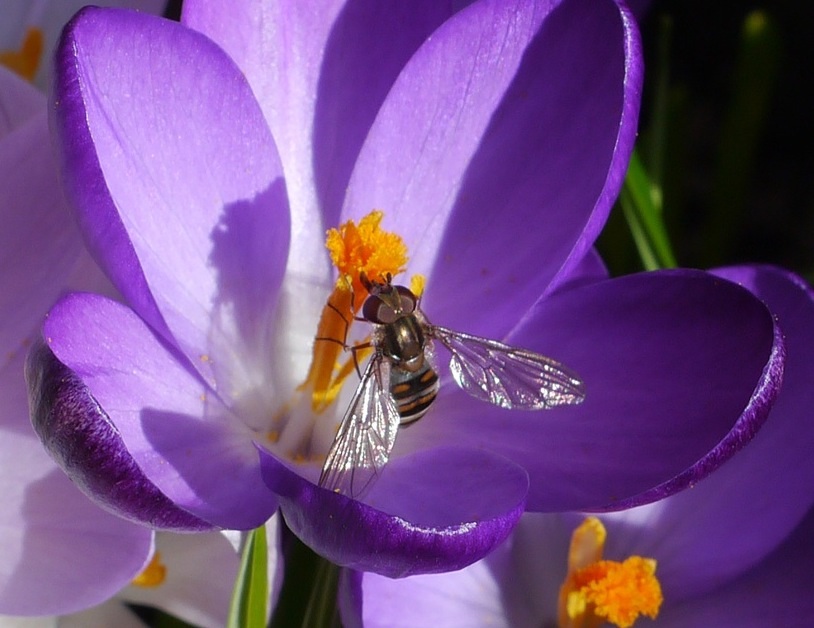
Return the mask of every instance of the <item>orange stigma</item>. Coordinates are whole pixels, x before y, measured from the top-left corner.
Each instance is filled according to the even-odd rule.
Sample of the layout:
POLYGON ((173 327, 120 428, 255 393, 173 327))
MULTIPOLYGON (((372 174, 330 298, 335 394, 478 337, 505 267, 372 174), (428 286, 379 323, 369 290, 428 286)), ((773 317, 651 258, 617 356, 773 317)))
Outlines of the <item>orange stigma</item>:
POLYGON ((27 31, 19 50, 7 51, 0 51, 0 64, 7 67, 30 82, 34 80, 39 65, 43 50, 44 40, 42 32, 38 29, 30 27, 27 31))
POLYGON ((574 531, 569 552, 568 574, 560 590, 558 620, 559 628, 595 628, 607 622, 621 628, 630 628, 642 614, 655 620, 663 600, 661 586, 655 575, 656 560, 633 555, 622 562, 602 560, 606 535, 606 531, 600 520, 590 516, 574 531))
MULTIPOLYGON (((407 261, 407 246, 396 233, 381 230, 383 212, 374 210, 359 221, 358 225, 351 220, 327 232, 326 245, 333 263, 339 272, 339 276, 322 312, 318 326, 309 373, 300 389, 311 388, 313 411, 319 412, 327 408, 339 392, 345 379, 355 369, 352 355, 343 364, 339 364, 339 357, 344 348, 347 332, 367 296, 367 292, 360 279, 362 273, 372 280, 383 280, 389 275, 394 276, 404 271, 407 261)), ((363 358, 363 352, 357 351, 357 359, 363 358)))

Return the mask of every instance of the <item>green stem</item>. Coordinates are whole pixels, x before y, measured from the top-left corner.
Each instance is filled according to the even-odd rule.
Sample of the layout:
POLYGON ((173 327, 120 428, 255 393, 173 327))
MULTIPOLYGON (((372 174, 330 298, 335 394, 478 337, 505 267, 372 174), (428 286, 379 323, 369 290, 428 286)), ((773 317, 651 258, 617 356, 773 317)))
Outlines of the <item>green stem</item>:
POLYGON ((643 264, 646 270, 654 270, 662 268, 673 268, 678 265, 669 240, 662 216, 660 189, 651 182, 637 153, 634 149, 620 198, 620 202, 643 264))
POLYGON ((268 570, 268 553, 265 527, 261 526, 249 533, 244 546, 239 573, 235 583, 227 624, 228 628, 266 628, 269 599, 268 570))

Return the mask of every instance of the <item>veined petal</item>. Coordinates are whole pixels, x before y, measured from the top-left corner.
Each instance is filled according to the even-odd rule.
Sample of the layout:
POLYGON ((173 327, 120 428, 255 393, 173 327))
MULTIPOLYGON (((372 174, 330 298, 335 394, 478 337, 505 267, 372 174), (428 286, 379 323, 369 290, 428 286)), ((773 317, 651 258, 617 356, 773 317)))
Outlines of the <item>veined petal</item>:
POLYGON ((523 470, 505 459, 480 451, 440 448, 389 463, 363 502, 320 488, 290 469, 264 450, 260 449, 264 480, 279 496, 281 509, 288 525, 307 545, 336 564, 393 577, 457 570, 478 560, 490 552, 505 539, 523 512, 528 478, 523 470))
POLYGON ((699 271, 660 271, 598 282, 558 293, 540 302, 507 342, 545 354, 575 370, 586 384, 586 400, 579 406, 560 407, 543 413, 506 411, 473 400, 450 383, 445 383, 431 415, 399 435, 393 455, 446 443, 486 448, 501 453, 530 471, 529 509, 544 511, 590 510, 628 507, 663 498, 699 481, 749 441, 764 421, 781 381, 783 358, 782 337, 766 307, 745 290, 699 271))
POLYGON ((57 359, 46 345, 36 344, 29 355, 26 367, 26 378, 28 382, 31 419, 35 430, 52 457, 83 492, 101 506, 127 519, 161 529, 188 530, 205 530, 213 527, 177 507, 143 474, 125 447, 119 434, 79 378, 57 359))
POLYGON ((638 36, 630 15, 614 3, 567 0, 555 6, 540 2, 480 2, 462 10, 442 25, 413 56, 389 93, 364 145, 350 183, 343 218, 358 218, 374 207, 386 211, 388 228, 400 233, 411 248, 410 272, 430 276, 424 301, 446 325, 460 327, 465 321, 471 333, 501 336, 559 276, 584 256, 600 229, 622 181, 635 134, 641 76, 638 36), (497 314, 486 323, 482 306, 485 297, 497 314))
MULTIPOLYGON (((216 526, 245 530, 262 524, 276 508, 276 501, 260 479, 257 457, 251 444, 252 433, 221 402, 199 377, 127 307, 96 295, 75 294, 65 297, 51 311, 43 329, 47 344, 58 360, 70 369, 86 390, 71 388, 66 404, 49 417, 50 430, 69 430, 64 442, 44 438, 60 457, 69 456, 73 442, 72 425, 88 432, 90 453, 100 459, 80 457, 68 469, 89 483, 104 481, 105 474, 99 471, 99 465, 109 465, 111 474, 119 473, 130 479, 132 464, 177 506, 216 526)), ((139 492, 122 485, 122 491, 136 500, 139 492)), ((109 488, 92 493, 102 500, 109 488)), ((145 480, 133 475, 134 483, 145 480)))
POLYGON ((776 548, 791 532, 814 505, 814 462, 810 453, 814 447, 814 424, 809 420, 814 398, 809 376, 814 370, 814 294, 800 277, 781 269, 762 266, 742 266, 716 269, 715 274, 739 283, 765 301, 778 320, 785 337, 787 353, 781 390, 768 419, 754 439, 732 459, 689 490, 652 505, 613 515, 609 520, 610 538, 622 544, 638 543, 641 552, 659 560, 659 577, 675 601, 713 590, 747 570, 776 548), (669 525, 669 533, 636 533, 640 529, 657 530, 669 525))
POLYGON ((314 159, 312 144, 314 110, 324 48, 332 25, 342 7, 342 0, 314 4, 292 1, 270 3, 259 0, 240 0, 226 4, 194 1, 184 3, 182 18, 184 24, 205 34, 221 46, 239 66, 251 85, 279 148, 292 208, 292 252, 289 262, 291 271, 308 276, 325 277, 329 267, 323 244, 325 229, 336 221, 324 221, 313 176, 314 159))
POLYGON ((270 3, 257 0, 240 0, 227 5, 195 0, 184 3, 182 22, 212 38, 230 54, 246 75, 262 107, 281 154, 293 211, 293 248, 298 252, 289 259, 290 268, 299 273, 328 272, 322 239, 325 228, 339 224, 339 212, 357 153, 389 88, 412 53, 453 10, 449 4, 426 0, 409 4, 327 1, 316 5, 293 1, 270 3))
POLYGON ((222 50, 200 34, 169 21, 123 10, 88 8, 70 22, 58 49, 53 117, 66 192, 76 212, 90 250, 132 307, 162 336, 178 345, 209 383, 227 397, 247 381, 246 371, 268 359, 268 318, 273 311, 288 254, 289 217, 282 171, 272 137, 244 76, 222 50))

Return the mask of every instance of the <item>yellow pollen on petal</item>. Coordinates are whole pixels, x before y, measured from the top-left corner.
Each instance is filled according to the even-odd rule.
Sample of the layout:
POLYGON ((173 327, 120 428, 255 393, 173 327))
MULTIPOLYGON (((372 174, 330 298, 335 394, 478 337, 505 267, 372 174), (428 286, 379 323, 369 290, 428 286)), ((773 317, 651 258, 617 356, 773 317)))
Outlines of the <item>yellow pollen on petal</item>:
POLYGON ((655 620, 663 600, 661 586, 655 575, 656 560, 633 555, 622 562, 601 559, 606 535, 604 526, 597 518, 589 517, 574 532, 569 552, 569 567, 568 574, 560 590, 559 605, 559 628, 595 628, 606 622, 621 628, 630 628, 642 614, 655 620))
POLYGON ((25 37, 19 50, 9 51, 0 51, 0 64, 7 67, 24 78, 29 81, 33 81, 37 71, 43 51, 44 39, 42 32, 36 28, 31 27, 27 29, 25 37))
POLYGON ((339 271, 337 282, 321 314, 313 350, 313 355, 308 375, 300 390, 310 389, 312 409, 317 413, 326 409, 339 393, 345 380, 355 369, 356 363, 362 361, 371 348, 357 349, 355 355, 348 355, 344 362, 340 361, 340 354, 345 351, 348 331, 367 296, 367 292, 360 278, 363 273, 371 280, 383 281, 389 276, 394 276, 404 271, 407 261, 407 246, 399 235, 381 229, 383 212, 375 210, 356 223, 351 220, 327 232, 326 245, 333 263, 339 271))
POLYGON ((160 552, 156 551, 151 560, 141 573, 134 578, 131 583, 136 586, 147 588, 157 587, 165 581, 167 572, 167 567, 161 561, 161 557, 160 552))

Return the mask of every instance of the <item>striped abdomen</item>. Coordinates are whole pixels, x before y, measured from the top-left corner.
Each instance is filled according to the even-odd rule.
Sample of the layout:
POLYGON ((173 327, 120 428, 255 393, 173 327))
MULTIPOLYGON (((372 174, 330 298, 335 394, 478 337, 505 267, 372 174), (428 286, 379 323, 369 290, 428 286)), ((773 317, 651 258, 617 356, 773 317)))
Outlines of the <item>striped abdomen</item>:
POLYGON ((424 416, 437 396, 439 385, 438 375, 426 359, 417 371, 408 371, 395 366, 391 369, 390 380, 390 391, 396 403, 401 419, 401 425, 413 422, 424 416))

